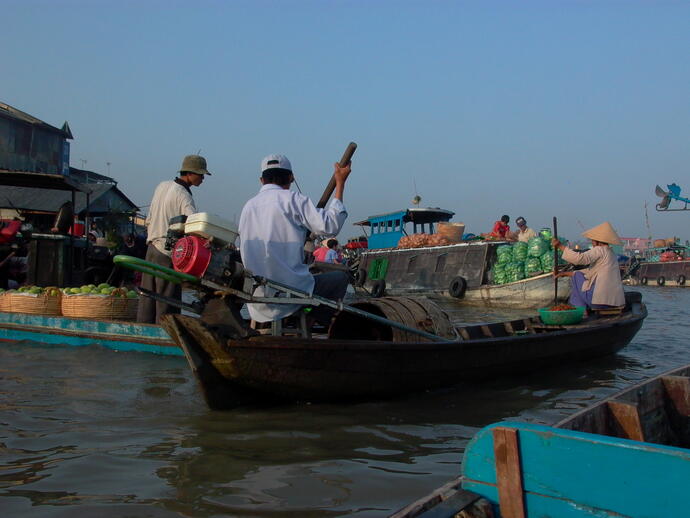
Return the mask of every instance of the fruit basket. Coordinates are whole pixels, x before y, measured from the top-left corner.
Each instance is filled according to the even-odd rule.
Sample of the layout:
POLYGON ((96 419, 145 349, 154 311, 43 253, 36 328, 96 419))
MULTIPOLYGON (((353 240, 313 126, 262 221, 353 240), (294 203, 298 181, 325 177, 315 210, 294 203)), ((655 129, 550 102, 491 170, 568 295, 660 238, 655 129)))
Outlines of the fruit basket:
POLYGON ((6 291, 2 295, 2 305, 3 311, 11 312, 46 315, 47 316, 59 316, 61 313, 61 293, 59 289, 55 287, 49 287, 45 288, 28 286, 15 290, 6 291))
POLYGON ((584 316, 585 308, 584 306, 575 306, 574 309, 554 310, 551 308, 541 308, 537 310, 543 323, 547 325, 563 325, 576 324, 581 322, 584 316))
POLYGON ((135 292, 102 284, 98 286, 88 285, 78 288, 64 288, 61 307, 62 314, 68 317, 111 320, 136 320, 138 300, 135 292))

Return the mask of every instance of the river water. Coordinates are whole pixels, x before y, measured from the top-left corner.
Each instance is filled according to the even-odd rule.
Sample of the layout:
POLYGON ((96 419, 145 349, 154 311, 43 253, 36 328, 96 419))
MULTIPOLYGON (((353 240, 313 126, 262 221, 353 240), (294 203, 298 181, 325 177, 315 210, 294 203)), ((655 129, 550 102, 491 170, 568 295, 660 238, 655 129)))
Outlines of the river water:
MULTIPOLYGON (((464 447, 479 427, 508 418, 550 424, 610 394, 647 377, 690 362, 686 308, 690 307, 690 289, 639 287, 650 314, 635 340, 619 354, 584 364, 565 365, 525 377, 503 377, 476 385, 392 400, 348 405, 304 404, 213 412, 206 408, 184 359, 139 353, 118 353, 95 346, 75 348, 24 343, 0 345, 0 517, 291 517, 386 516, 458 475, 464 447)), ((447 306, 458 322, 517 315, 513 312, 483 316, 479 311, 447 306)))

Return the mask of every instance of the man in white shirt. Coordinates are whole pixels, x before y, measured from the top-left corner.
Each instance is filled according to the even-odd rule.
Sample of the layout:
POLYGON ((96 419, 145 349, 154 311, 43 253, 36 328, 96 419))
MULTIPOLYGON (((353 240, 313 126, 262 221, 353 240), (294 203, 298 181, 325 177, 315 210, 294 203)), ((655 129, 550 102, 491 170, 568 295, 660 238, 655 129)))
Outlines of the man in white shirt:
POLYGON ((527 242, 538 235, 532 228, 527 227, 527 224, 525 218, 520 216, 515 221, 518 229, 515 233, 515 240, 522 242, 527 242))
MULTIPOLYGON (((334 197, 324 209, 317 209, 310 199, 300 193, 291 191, 290 186, 294 179, 291 163, 284 155, 269 155, 262 160, 260 181, 262 186, 258 194, 244 205, 240 218, 239 227, 241 243, 240 248, 243 264, 253 273, 306 292, 332 299, 343 299, 349 280, 345 272, 330 272, 313 276, 304 260, 304 244, 310 232, 322 236, 334 236, 340 231, 347 217, 347 213, 343 203, 344 185, 351 171, 350 163, 344 167, 335 164, 334 176, 336 185, 334 197)), ((254 321, 263 322, 278 320, 295 312, 301 306, 282 304, 248 304, 249 314, 254 321)), ((319 306, 311 315, 317 320, 327 323, 333 312, 319 306)), ((273 295, 273 291, 258 287, 256 296, 273 295)))
MULTIPOLYGON (((177 216, 184 215, 188 216, 197 212, 191 192, 191 187, 201 185, 206 175, 210 175, 205 158, 197 155, 188 155, 183 160, 178 177, 173 180, 161 182, 156 189, 149 210, 147 221, 147 242, 148 246, 145 259, 153 263, 170 268, 172 264, 169 251, 165 249, 165 241, 170 219, 177 216)), ((140 297, 137 318, 138 322, 147 323, 158 323, 161 316, 170 313, 179 313, 180 309, 166 303, 157 301, 147 297, 140 297)), ((170 298, 181 299, 181 286, 151 275, 142 274, 141 287, 170 298)))

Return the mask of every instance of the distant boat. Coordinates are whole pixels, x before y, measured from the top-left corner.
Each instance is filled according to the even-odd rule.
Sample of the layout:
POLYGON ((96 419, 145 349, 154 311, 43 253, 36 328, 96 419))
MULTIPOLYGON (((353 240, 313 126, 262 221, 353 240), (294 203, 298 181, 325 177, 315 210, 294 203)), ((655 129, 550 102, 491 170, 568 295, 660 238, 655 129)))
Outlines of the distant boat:
MULTIPOLYGON (((436 234, 440 225, 447 222, 455 215, 452 211, 436 208, 411 208, 405 210, 373 216, 354 224, 369 228, 368 247, 360 254, 355 283, 356 290, 361 294, 368 293, 375 297, 381 296, 420 295, 432 294, 459 299, 468 304, 501 307, 539 308, 554 302, 554 280, 551 272, 500 285, 489 283, 489 272, 496 260, 496 249, 509 241, 494 241, 472 240, 456 242, 441 246, 428 246, 417 248, 396 248, 401 238, 407 235, 421 233, 436 234)), ((570 293, 570 280, 561 277, 558 282, 559 301, 567 300, 570 293)))
POLYGON ((618 518, 690 516, 690 504, 687 499, 687 483, 690 473, 690 364, 624 390, 550 427, 526 423, 508 422, 493 424, 479 431, 467 445, 462 466, 463 476, 393 514, 391 518, 451 517, 464 510, 463 517, 490 516, 497 518, 587 517, 618 518), (494 514, 479 514, 482 509, 494 514))
POLYGON ((670 286, 684 286, 688 285, 687 281, 690 277, 690 250, 685 246, 675 244, 668 246, 651 248, 644 250, 642 259, 631 264, 627 281, 629 285, 670 286))

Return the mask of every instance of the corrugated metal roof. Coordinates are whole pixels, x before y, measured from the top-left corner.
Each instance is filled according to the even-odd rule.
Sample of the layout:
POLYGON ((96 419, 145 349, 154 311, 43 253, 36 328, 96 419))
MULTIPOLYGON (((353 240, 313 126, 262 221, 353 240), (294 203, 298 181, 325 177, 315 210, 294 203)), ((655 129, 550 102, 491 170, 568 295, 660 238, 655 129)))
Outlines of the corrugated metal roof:
POLYGON ((45 130, 58 133, 69 139, 73 138, 69 125, 65 122, 62 129, 53 126, 33 116, 7 104, 0 102, 0 116, 21 121, 31 125, 38 126, 45 130))
MULTIPOLYGON (((72 199, 70 192, 46 189, 8 186, 0 189, 0 208, 13 208, 23 210, 57 212, 63 203, 72 199)), ((139 209, 113 184, 82 184, 81 188, 89 191, 90 212, 94 213, 109 212, 124 212, 135 211, 139 209)), ((86 193, 75 192, 75 213, 81 213, 86 207, 86 193)))

